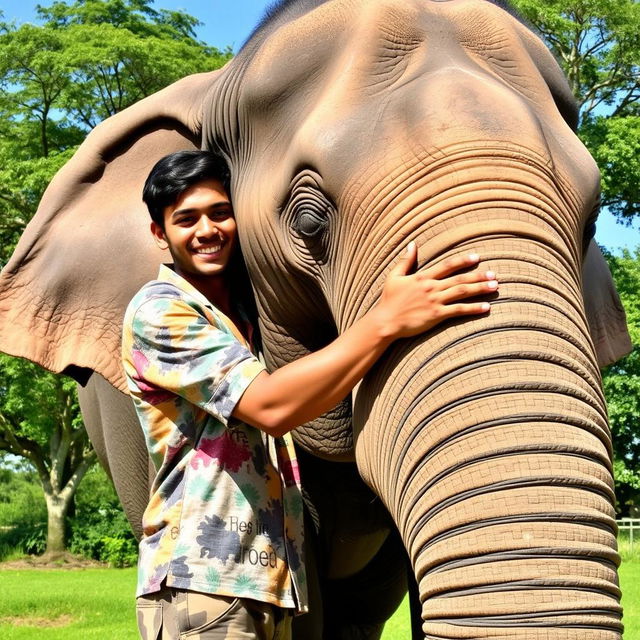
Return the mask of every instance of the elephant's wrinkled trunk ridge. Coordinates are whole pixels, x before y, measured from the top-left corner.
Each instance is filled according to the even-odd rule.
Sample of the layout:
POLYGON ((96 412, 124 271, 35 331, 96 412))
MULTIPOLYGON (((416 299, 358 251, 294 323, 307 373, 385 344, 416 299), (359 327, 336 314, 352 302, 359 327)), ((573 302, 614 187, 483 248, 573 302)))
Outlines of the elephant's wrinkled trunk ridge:
POLYGON ((427 637, 451 638, 503 637, 516 638, 547 638, 548 627, 562 628, 562 638, 615 638, 622 628, 616 572, 618 562, 611 462, 611 444, 600 380, 583 316, 574 303, 577 295, 575 277, 558 278, 541 265, 557 263, 548 247, 536 246, 537 260, 508 259, 506 253, 490 263, 502 281, 499 294, 486 318, 447 323, 430 335, 395 347, 381 367, 363 383, 355 403, 355 421, 361 431, 357 441, 357 458, 361 473, 382 498, 399 527, 419 581, 427 637))

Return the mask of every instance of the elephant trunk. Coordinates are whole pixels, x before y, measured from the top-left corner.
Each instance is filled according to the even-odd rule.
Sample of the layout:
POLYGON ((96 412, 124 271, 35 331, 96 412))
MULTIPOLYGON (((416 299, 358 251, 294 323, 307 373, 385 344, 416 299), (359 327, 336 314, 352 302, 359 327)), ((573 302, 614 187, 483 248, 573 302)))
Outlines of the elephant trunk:
POLYGON ((565 638, 596 639, 619 638, 621 632, 611 458, 611 441, 601 383, 581 303, 579 266, 569 267, 572 250, 560 250, 553 243, 505 234, 504 239, 475 239, 471 245, 500 277, 500 291, 487 317, 446 323, 424 337, 398 344, 360 386, 355 400, 356 454, 360 472, 385 503, 396 522, 410 556, 419 585, 425 634, 430 638, 565 638))

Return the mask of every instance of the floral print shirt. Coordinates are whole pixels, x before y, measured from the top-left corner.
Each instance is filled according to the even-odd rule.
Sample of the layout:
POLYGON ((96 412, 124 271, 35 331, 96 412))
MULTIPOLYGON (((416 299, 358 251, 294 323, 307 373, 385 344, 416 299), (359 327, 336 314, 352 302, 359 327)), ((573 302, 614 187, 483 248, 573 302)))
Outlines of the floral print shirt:
POLYGON ((143 537, 140 546, 137 596, 159 591, 164 581, 170 587, 258 600, 303 612, 307 610, 306 583, 303 560, 302 501, 297 463, 290 434, 277 439, 231 417, 234 407, 249 384, 265 367, 251 352, 235 325, 209 302, 205 296, 167 266, 162 266, 157 280, 147 283, 134 297, 126 310, 123 333, 123 362, 129 388, 157 474, 143 519, 143 537))

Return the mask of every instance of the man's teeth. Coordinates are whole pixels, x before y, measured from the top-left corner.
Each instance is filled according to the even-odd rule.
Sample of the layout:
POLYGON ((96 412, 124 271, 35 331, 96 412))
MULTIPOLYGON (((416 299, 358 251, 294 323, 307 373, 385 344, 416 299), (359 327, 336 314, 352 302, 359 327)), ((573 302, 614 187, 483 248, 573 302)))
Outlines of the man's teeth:
POLYGON ((222 245, 212 245, 214 246, 204 247, 200 247, 202 248, 195 249, 195 252, 199 254, 211 254, 216 253, 220 251, 222 247, 222 245))

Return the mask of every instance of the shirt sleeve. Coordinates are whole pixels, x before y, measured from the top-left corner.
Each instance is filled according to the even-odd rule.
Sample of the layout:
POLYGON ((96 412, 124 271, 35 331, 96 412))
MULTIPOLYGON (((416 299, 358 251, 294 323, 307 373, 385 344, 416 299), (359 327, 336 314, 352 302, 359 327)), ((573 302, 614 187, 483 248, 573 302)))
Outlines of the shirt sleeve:
POLYGON ((167 391, 182 397, 211 414, 226 425, 238 401, 250 383, 265 367, 256 357, 229 332, 213 324, 198 310, 182 299, 159 297, 145 301, 136 311, 133 318, 133 361, 139 385, 167 391))

